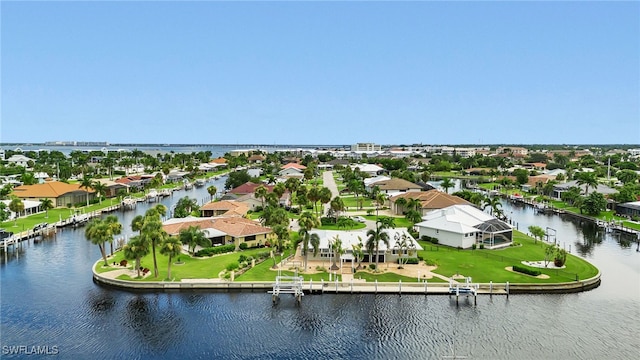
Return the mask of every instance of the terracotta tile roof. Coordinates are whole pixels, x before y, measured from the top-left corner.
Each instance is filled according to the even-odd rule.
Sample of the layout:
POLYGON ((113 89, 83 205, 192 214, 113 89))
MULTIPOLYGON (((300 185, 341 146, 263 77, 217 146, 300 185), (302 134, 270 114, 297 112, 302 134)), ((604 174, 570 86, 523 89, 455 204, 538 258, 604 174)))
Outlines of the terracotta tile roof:
POLYGON ((306 166, 300 164, 294 163, 287 163, 281 167, 282 170, 291 168, 299 170, 305 170, 306 168, 306 166))
POLYGON ((96 191, 90 188, 88 190, 84 188, 80 188, 80 184, 69 184, 57 181, 53 181, 51 182, 46 182, 42 184, 26 185, 19 186, 13 189, 13 194, 20 198, 57 198, 67 193, 79 191, 93 193, 96 191))
POLYGON ((224 158, 216 158, 218 159, 214 159, 210 161, 210 163, 217 164, 226 164, 227 162, 228 161, 224 158))
POLYGON ((241 195, 253 193, 255 192, 255 189, 262 185, 266 187, 268 192, 272 192, 274 187, 273 185, 268 185, 252 183, 253 182, 248 182, 246 183, 241 185, 229 191, 229 192, 234 194, 241 195))
POLYGON ((232 212, 236 214, 243 215, 248 211, 249 207, 245 204, 237 201, 221 200, 222 201, 211 202, 204 205, 200 207, 200 210, 223 211, 232 212))
POLYGON ((210 228, 218 230, 227 234, 233 237, 244 237, 252 235, 264 234, 268 234, 272 232, 271 228, 265 227, 258 222, 248 219, 240 217, 215 217, 213 218, 201 218, 185 219, 185 221, 163 225, 163 229, 170 235, 178 235, 181 229, 186 229, 190 226, 195 226, 204 229, 210 228))
POLYGON ((474 205, 469 202, 459 197, 442 192, 434 189, 432 190, 421 192, 409 192, 394 196, 390 198, 390 201, 395 203, 398 198, 413 199, 417 199, 420 201, 422 209, 439 209, 454 205, 462 204, 467 205, 474 205))

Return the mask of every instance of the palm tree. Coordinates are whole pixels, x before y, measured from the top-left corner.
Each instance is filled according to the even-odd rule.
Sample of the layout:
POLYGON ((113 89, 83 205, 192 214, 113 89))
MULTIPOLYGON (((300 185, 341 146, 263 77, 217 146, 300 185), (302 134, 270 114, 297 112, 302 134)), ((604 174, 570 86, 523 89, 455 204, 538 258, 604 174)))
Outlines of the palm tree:
POLYGON ((186 196, 178 200, 175 207, 173 216, 177 218, 184 218, 190 215, 194 211, 198 211, 199 207, 196 199, 190 198, 186 196))
POLYGON ((161 212, 165 207, 160 208, 160 204, 146 211, 144 218, 143 224, 140 230, 140 236, 144 242, 148 242, 151 244, 154 267, 154 277, 158 277, 159 274, 157 265, 156 252, 156 245, 163 242, 169 235, 162 229, 161 212))
POLYGON ((497 217, 501 212, 501 210, 500 209, 502 205, 498 196, 491 197, 487 196, 486 198, 485 196, 483 210, 489 207, 491 209, 489 213, 493 216, 495 211, 497 217))
POLYGON ((406 205, 407 207, 407 199, 403 197, 397 197, 394 203, 395 205, 395 213, 398 214, 403 212, 405 207, 406 205))
POLYGON ((122 225, 118 222, 118 218, 114 215, 110 215, 103 219, 94 219, 88 224, 85 230, 85 238, 99 247, 104 261, 104 265, 107 266, 105 243, 113 241, 113 236, 121 233, 122 225))
POLYGON ((588 191, 589 187, 596 189, 598 184, 597 180, 596 173, 592 172, 592 173, 583 172, 578 175, 577 185, 585 185, 585 195, 588 195, 588 191))
POLYGON ((272 229, 277 238, 276 250, 281 253, 283 250, 285 241, 289 240, 289 236, 290 236, 289 230, 287 226, 282 224, 278 224, 272 227, 272 229))
POLYGON ((312 202, 314 211, 317 217, 317 203, 320 198, 320 191, 317 186, 318 185, 313 185, 307 192, 307 199, 312 202))
POLYGON ((361 269, 361 261, 363 257, 364 253, 363 250, 363 246, 362 239, 358 236, 359 242, 358 244, 353 244, 352 246, 352 250, 353 254, 356 258, 356 260, 358 264, 357 269, 361 269))
POLYGON ((448 189, 454 187, 454 183, 448 178, 443 178, 443 179, 440 185, 444 190, 445 188, 445 192, 448 193, 448 189))
POLYGON ((379 244, 381 240, 387 247, 389 247, 389 235, 385 232, 383 227, 377 225, 376 229, 371 229, 367 231, 367 249, 375 249, 376 271, 378 271, 379 255, 378 257, 379 248, 379 244))
POLYGON ((21 212, 23 212, 25 208, 23 201, 19 198, 15 196, 13 196, 9 204, 9 210, 15 213, 14 223, 14 227, 18 226, 17 225, 17 220, 21 212))
POLYGON ((265 199, 267 195, 268 191, 266 187, 263 185, 261 185, 257 187, 254 192, 255 197, 261 199, 261 206, 264 210, 264 205, 265 199))
MULTIPOLYGON (((318 199, 322 205, 323 206, 331 201, 332 195, 330 189, 326 187, 323 187, 319 189, 318 195, 318 199)), ((324 213, 324 208, 323 210, 323 215, 324 213)))
POLYGON ((215 196, 217 192, 217 190, 216 186, 212 185, 208 187, 207 186, 207 191, 211 197, 212 202, 214 199, 215 201, 215 196))
POLYGON ((91 186, 96 192, 99 196, 99 202, 102 202, 102 196, 104 196, 106 194, 107 186, 101 182, 99 181, 94 181, 91 186))
POLYGON ((189 251, 193 254, 195 253, 195 249, 197 245, 204 247, 211 246, 211 242, 197 226, 190 226, 186 229, 182 229, 179 233, 179 239, 182 244, 187 244, 189 251))
POLYGON ((182 244, 177 237, 170 236, 163 241, 160 248, 160 253, 164 255, 168 256, 168 273, 167 277, 170 281, 171 277, 171 267, 172 257, 180 255, 182 248, 182 244))
POLYGON ((148 244, 145 244, 139 236, 135 236, 125 245, 123 247, 124 255, 126 259, 135 260, 135 269, 136 267, 138 277, 140 277, 140 270, 141 266, 140 261, 142 257, 146 256, 149 252, 149 248, 148 244))
POLYGON ((40 205, 43 210, 45 210, 46 213, 45 218, 48 218, 48 210, 52 209, 54 207, 53 202, 50 198, 46 198, 41 200, 41 204, 40 205))
POLYGON ((400 236, 396 233, 395 240, 394 249, 398 251, 399 257, 399 268, 403 268, 406 263, 402 261, 404 253, 407 253, 407 257, 405 259, 412 255, 416 249, 415 243, 408 237, 406 233, 405 233, 400 236))
POLYGON ((89 189, 92 189, 94 185, 93 182, 90 177, 85 176, 85 177, 82 178, 80 186, 79 185, 80 189, 85 188, 86 192, 87 207, 88 205, 89 207, 89 189))
POLYGON ((132 231, 136 231, 140 232, 144 222, 144 216, 142 215, 138 215, 134 217, 131 222, 131 227, 132 231))
POLYGON ((386 196, 385 195, 381 193, 377 193, 375 197, 376 207, 376 218, 378 218, 378 216, 379 208, 383 206, 386 200, 386 196))
POLYGON ((306 271, 307 267, 308 249, 310 242, 314 249, 314 257, 317 253, 317 251, 319 244, 319 238, 317 234, 310 234, 311 229, 318 227, 320 223, 317 217, 312 213, 308 211, 304 211, 301 215, 298 221, 300 228, 299 234, 302 239, 302 253, 304 256, 304 266, 306 271))
POLYGON ((334 259, 332 267, 331 265, 331 270, 338 270, 337 262, 339 261, 340 257, 344 252, 344 250, 342 247, 342 241, 339 237, 339 235, 337 235, 331 240, 333 240, 330 244, 330 249, 333 251, 334 255, 334 259))
POLYGON ((336 218, 339 218, 341 213, 345 208, 343 200, 338 196, 336 196, 336 197, 332 199, 330 203, 330 207, 335 213, 336 214, 336 218))
POLYGON ((415 198, 409 198, 407 202, 407 208, 409 209, 413 209, 420 212, 422 207, 421 201, 419 199, 415 198))

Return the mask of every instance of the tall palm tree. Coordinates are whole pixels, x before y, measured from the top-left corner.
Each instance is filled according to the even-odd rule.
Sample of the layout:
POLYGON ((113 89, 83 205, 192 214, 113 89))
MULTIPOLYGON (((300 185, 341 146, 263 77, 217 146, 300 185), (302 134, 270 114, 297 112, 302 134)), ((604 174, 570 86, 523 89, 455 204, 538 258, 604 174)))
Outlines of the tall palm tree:
POLYGON ((379 249, 379 245, 381 241, 389 248, 389 237, 388 235, 381 226, 377 226, 375 229, 371 229, 367 231, 367 248, 370 249, 375 248, 376 270, 378 272, 379 255, 378 257, 379 249))
POLYGON ((89 206, 89 189, 93 189, 94 184, 91 178, 87 176, 86 176, 82 178, 80 186, 81 189, 85 187, 86 193, 87 206, 89 206))
POLYGON ((181 254, 182 248, 182 244, 177 237, 170 236, 163 241, 160 248, 160 253, 164 255, 168 256, 168 270, 167 277, 170 281, 171 277, 171 268, 172 258, 181 254))
POLYGON ((96 181, 92 182, 92 187, 98 195, 99 197, 99 202, 102 202, 102 196, 104 196, 105 195, 107 190, 107 186, 101 182, 99 181, 96 181))
POLYGON ((376 217, 377 219, 379 214, 378 214, 380 207, 382 207, 384 204, 386 200, 386 198, 385 194, 381 193, 377 193, 375 197, 376 207, 376 217))
POLYGON ((207 186, 207 191, 211 197, 212 202, 214 199, 215 201, 215 196, 217 192, 217 190, 216 186, 212 185, 208 187, 207 186))
POLYGON ((307 265, 308 252, 309 242, 314 248, 314 256, 317 252, 317 247, 319 244, 319 237, 315 234, 310 234, 310 232, 313 228, 318 227, 320 223, 317 217, 312 213, 308 211, 304 211, 300 216, 298 221, 300 228, 299 233, 302 239, 302 253, 304 256, 304 265, 306 271, 307 265), (315 243, 317 239, 317 245, 315 243))
POLYGON ((23 212, 25 208, 24 203, 21 199, 13 195, 9 204, 9 210, 15 213, 14 223, 14 227, 18 226, 17 225, 17 220, 21 212, 23 212))
POLYGON ((577 185, 585 185, 585 195, 588 195, 588 191, 589 187, 596 189, 598 184, 597 180, 596 173, 592 172, 593 173, 583 172, 578 175, 577 185))
POLYGON ((182 229, 179 233, 179 239, 182 244, 186 244, 189 250, 193 255, 195 252, 195 248, 199 245, 204 247, 211 246, 211 242, 203 233, 198 226, 190 226, 186 229, 182 229))
POLYGON ((85 238, 99 247, 104 261, 104 265, 107 266, 105 243, 113 241, 113 236, 121 233, 122 227, 115 215, 110 215, 103 219, 94 219, 88 224, 85 230, 85 238))
POLYGON ((336 235, 330 245, 330 247, 334 254, 334 259, 333 263, 331 267, 331 270, 338 270, 339 268, 337 264, 338 261, 340 261, 340 256, 344 253, 344 249, 342 247, 342 241, 339 237, 339 235, 336 235))
POLYGON ((320 191, 318 187, 314 184, 307 192, 307 199, 312 202, 314 211, 317 217, 317 203, 320 199, 320 191))
POLYGON ((289 230, 287 226, 282 224, 278 224, 272 227, 274 234, 276 234, 277 238, 276 250, 281 253, 283 251, 285 242, 289 239, 290 235, 289 230))
MULTIPOLYGON (((318 194, 318 199, 323 207, 331 201, 332 195, 330 189, 326 187, 321 187, 318 194)), ((324 208, 323 210, 323 215, 324 213, 324 208)))
POLYGON ((257 187, 254 192, 255 197, 261 199, 261 203, 263 210, 264 208, 264 203, 268 192, 267 188, 263 185, 261 185, 257 187))
POLYGON ((146 211, 144 219, 140 232, 140 236, 145 242, 149 242, 151 244, 154 267, 154 277, 158 277, 159 273, 158 271, 156 253, 156 245, 161 244, 169 235, 162 229, 161 214, 161 209, 157 206, 146 211))
POLYGON ((143 224, 144 222, 144 216, 142 215, 138 215, 134 217, 131 222, 131 230, 134 231, 140 232, 143 224))
POLYGON ((53 202, 50 198, 46 198, 41 200, 41 204, 40 205, 43 210, 45 210, 46 213, 45 218, 48 218, 48 210, 52 209, 54 207, 53 202))
POLYGON ((448 178, 443 178, 443 179, 440 185, 444 190, 445 188, 445 192, 448 193, 448 189, 454 187, 454 183, 448 178))
POLYGON ((407 202, 407 208, 410 209, 412 209, 421 212, 421 209, 422 205, 420 200, 416 198, 409 198, 407 202))
POLYGON ((343 210, 344 212, 345 206, 343 200, 338 196, 337 196, 331 200, 330 204, 330 208, 335 212, 336 216, 336 218, 340 218, 340 214, 343 210))
POLYGON ((141 266, 140 261, 142 257, 146 256, 149 252, 149 248, 148 244, 145 244, 139 236, 136 236, 131 238, 129 242, 123 246, 124 255, 126 259, 135 260, 135 267, 137 271, 137 276, 140 277, 140 270, 141 266))
POLYGON ((395 207, 395 213, 398 214, 403 212, 405 207, 406 205, 407 207, 407 199, 403 197, 399 197, 394 201, 395 207))
POLYGON ((500 201, 500 198, 496 196, 490 197, 491 196, 486 196, 483 202, 484 202, 483 210, 487 208, 490 208, 490 213, 493 217, 494 213, 498 216, 501 212, 501 209, 500 209, 502 205, 500 201))

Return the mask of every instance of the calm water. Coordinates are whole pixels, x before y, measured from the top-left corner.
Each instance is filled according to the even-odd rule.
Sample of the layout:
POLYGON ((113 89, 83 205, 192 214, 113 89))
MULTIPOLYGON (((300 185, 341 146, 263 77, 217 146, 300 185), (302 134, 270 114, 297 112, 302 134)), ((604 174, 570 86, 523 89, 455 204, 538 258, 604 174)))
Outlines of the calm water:
MULTIPOLYGON (((100 287, 92 282, 90 268, 100 255, 97 247, 84 240, 83 230, 64 230, 53 240, 25 245, 18 258, 11 256, 1 264, 1 356, 10 358, 7 346, 55 346, 59 358, 126 359, 171 358, 193 359, 230 358, 321 358, 414 359, 440 358, 453 353, 479 359, 630 359, 638 357, 640 346, 640 253, 636 252, 636 244, 559 218, 535 215, 531 209, 513 208, 506 203, 504 210, 516 220, 521 230, 532 224, 556 229, 558 241, 590 260, 603 271, 602 286, 586 293, 559 295, 526 295, 479 297, 477 306, 463 300, 458 306, 446 296, 351 295, 322 295, 304 296, 301 307, 296 307, 292 298, 284 297, 277 307, 272 307, 270 295, 263 293, 132 293, 100 287)), ((199 200, 207 198, 206 188, 189 191, 190 196, 199 200)), ((124 224, 129 224, 136 212, 119 213, 124 224)), ((169 205, 185 195, 184 191, 164 201, 169 205)), ((142 212, 147 208, 140 203, 137 212, 142 212)), ((215 186, 223 187, 222 179, 215 186)))

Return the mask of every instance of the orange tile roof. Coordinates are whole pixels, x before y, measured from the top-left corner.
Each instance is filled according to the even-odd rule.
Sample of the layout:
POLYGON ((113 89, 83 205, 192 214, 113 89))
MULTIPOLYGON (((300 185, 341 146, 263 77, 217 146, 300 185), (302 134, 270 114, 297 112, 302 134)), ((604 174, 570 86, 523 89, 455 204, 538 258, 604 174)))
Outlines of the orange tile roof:
POLYGON ((72 184, 56 181, 51 182, 46 182, 42 184, 28 185, 22 185, 13 189, 13 194, 20 198, 57 198, 71 192, 79 191, 92 193, 96 192, 90 188, 88 190, 84 188, 80 188, 80 184, 72 184))
POLYGON ((200 207, 200 210, 225 211, 232 212, 235 214, 244 215, 248 211, 249 207, 245 204, 240 202, 227 200, 220 200, 222 201, 211 202, 204 205, 200 207))
POLYGON ((234 237, 243 237, 251 235, 264 234, 268 234, 272 232, 271 228, 264 227, 258 222, 248 219, 240 217, 216 217, 212 218, 197 218, 191 221, 186 221, 178 223, 163 225, 163 229, 170 235, 177 235, 182 229, 186 229, 190 226, 195 226, 201 229, 212 228, 223 232, 234 237))
POLYGON ((287 163, 281 167, 282 170, 291 168, 299 170, 305 170, 306 168, 306 166, 300 164, 294 163, 287 163))
POLYGON ((420 201, 422 209, 439 209, 454 205, 460 204, 473 205, 469 202, 459 197, 442 192, 434 189, 432 190, 421 192, 409 192, 394 196, 390 198, 390 202, 394 202, 401 197, 407 199, 417 199, 420 201))
POLYGON ((216 158, 218 159, 214 159, 210 161, 210 163, 219 164, 226 164, 227 162, 228 161, 224 158, 216 158))

